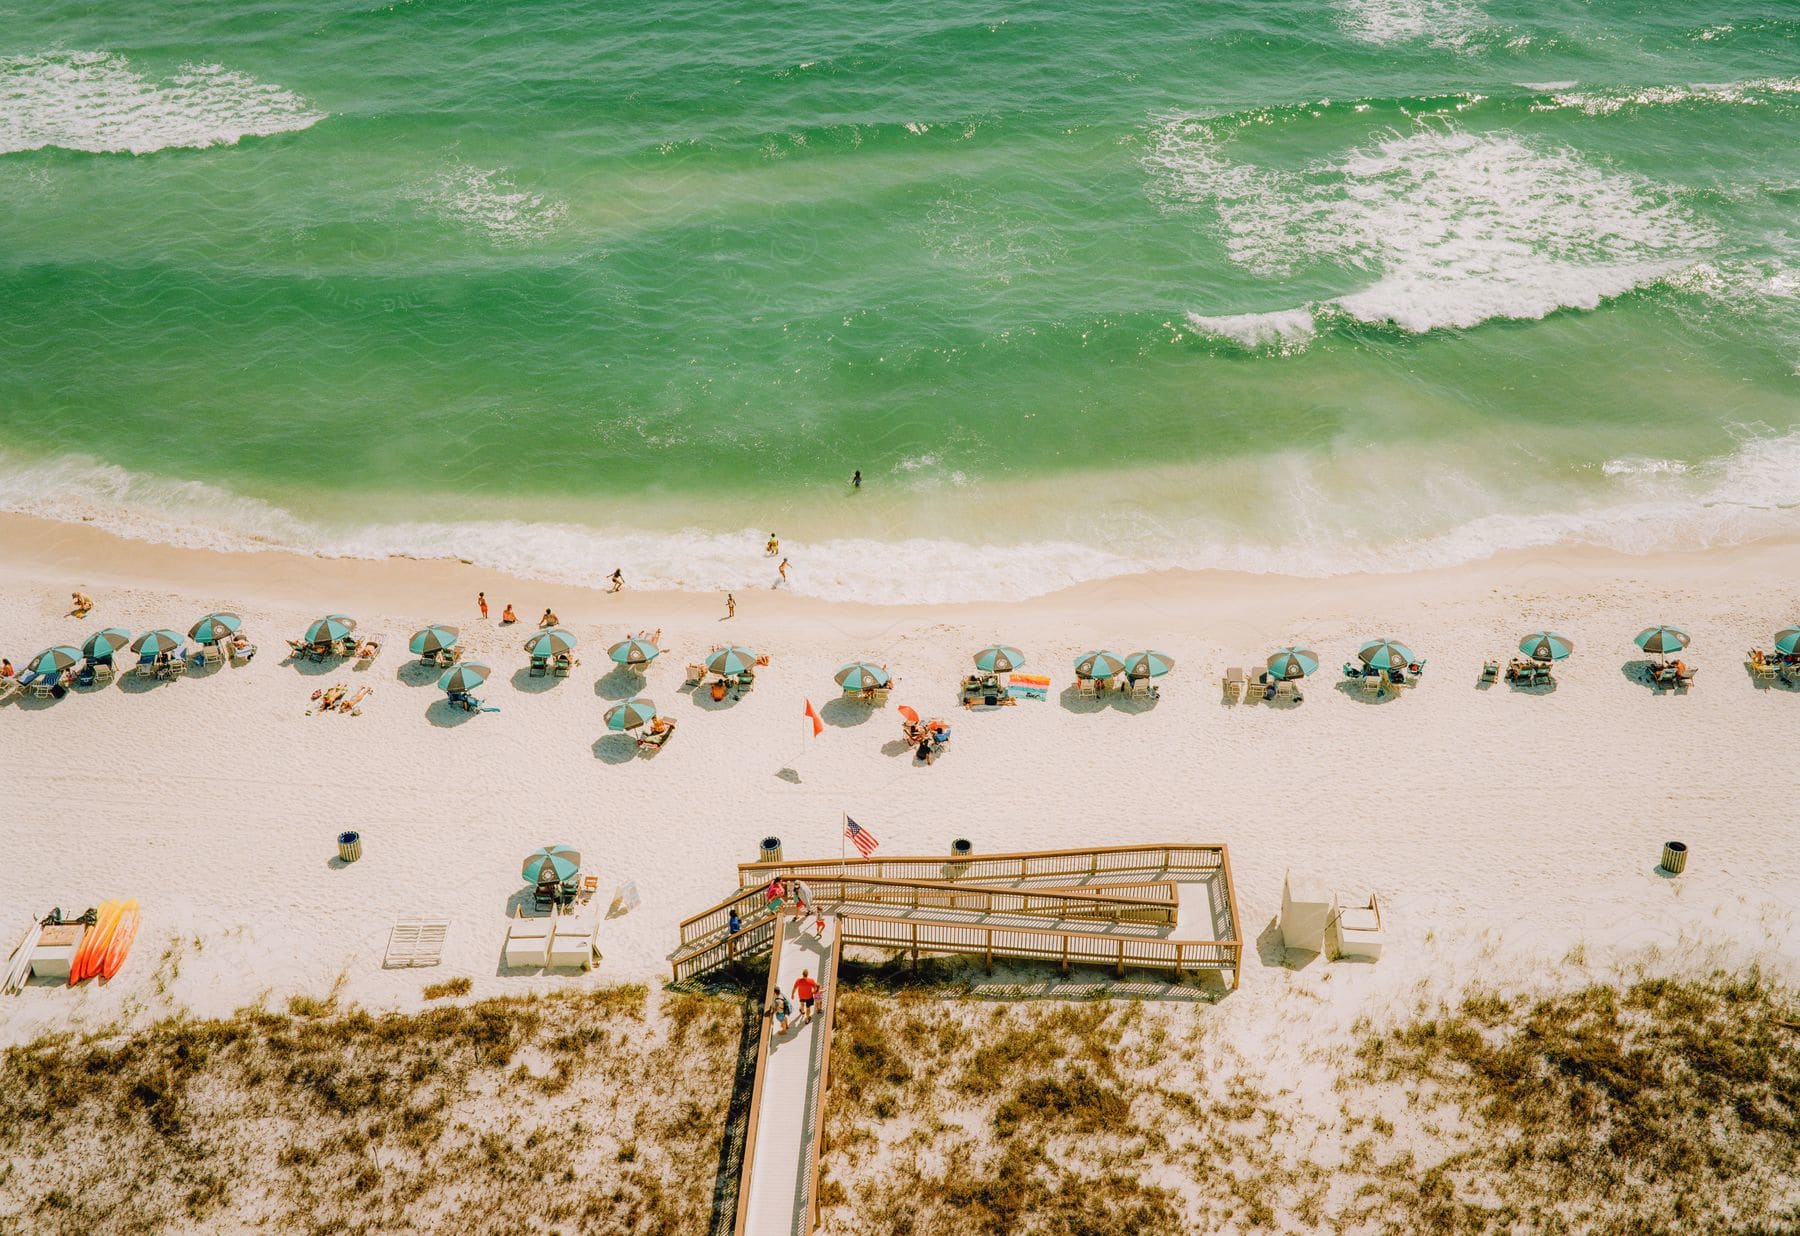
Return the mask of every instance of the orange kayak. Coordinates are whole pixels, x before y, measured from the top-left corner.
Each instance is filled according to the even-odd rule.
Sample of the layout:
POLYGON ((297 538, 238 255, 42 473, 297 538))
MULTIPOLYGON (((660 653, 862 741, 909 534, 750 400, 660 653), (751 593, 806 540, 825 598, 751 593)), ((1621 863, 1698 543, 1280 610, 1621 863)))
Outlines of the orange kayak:
POLYGON ((122 966, 131 949, 140 921, 139 901, 132 899, 125 903, 119 923, 111 942, 98 968, 98 975, 107 980, 111 980, 122 966))
POLYGON ((84 935, 83 941, 71 963, 69 983, 75 986, 96 971, 99 961, 104 955, 115 932, 124 903, 117 900, 109 900, 102 903, 98 909, 95 927, 84 935))

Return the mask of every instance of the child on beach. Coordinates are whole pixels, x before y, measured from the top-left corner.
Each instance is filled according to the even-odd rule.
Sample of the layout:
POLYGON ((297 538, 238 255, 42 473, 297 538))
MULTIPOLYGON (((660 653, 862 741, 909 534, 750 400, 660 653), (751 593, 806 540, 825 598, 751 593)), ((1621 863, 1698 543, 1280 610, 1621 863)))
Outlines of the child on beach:
POLYGON ((825 913, 822 906, 815 906, 813 928, 816 937, 822 942, 825 928, 825 913))
POLYGON ((783 1035, 787 1032, 790 1013, 790 1006, 785 995, 777 991, 771 1009, 775 1021, 776 1035, 783 1035))
POLYGON ((726 597, 727 619, 731 618, 735 616, 735 599, 733 595, 728 592, 726 597))
POLYGON ((488 606, 484 592, 478 592, 477 600, 481 618, 485 621, 489 616, 488 606))

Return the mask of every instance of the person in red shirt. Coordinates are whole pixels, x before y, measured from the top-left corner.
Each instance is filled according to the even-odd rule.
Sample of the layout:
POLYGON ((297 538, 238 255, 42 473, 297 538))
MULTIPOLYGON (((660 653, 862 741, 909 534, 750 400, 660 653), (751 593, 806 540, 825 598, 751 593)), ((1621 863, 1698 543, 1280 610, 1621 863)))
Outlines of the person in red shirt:
POLYGON ((800 1004, 804 1013, 804 1023, 809 1024, 813 1014, 819 987, 818 983, 811 978, 808 970, 803 970, 801 978, 796 981, 793 990, 794 997, 800 1004))

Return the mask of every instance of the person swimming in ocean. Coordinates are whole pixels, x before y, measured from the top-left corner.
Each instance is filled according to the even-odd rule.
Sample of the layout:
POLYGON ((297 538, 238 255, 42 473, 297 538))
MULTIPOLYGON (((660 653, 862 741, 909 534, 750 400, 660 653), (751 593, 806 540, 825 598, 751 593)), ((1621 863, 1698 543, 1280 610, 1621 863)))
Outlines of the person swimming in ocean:
POLYGON ((862 484, 862 475, 859 468, 853 472, 852 482, 853 488, 860 489, 862 484))

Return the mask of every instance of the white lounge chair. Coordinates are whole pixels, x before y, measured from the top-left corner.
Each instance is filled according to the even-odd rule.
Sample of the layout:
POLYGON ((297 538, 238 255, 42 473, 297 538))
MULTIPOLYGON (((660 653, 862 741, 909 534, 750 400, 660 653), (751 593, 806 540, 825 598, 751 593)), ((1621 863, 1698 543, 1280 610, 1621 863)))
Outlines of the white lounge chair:
POLYGON ((440 963, 448 926, 448 920, 409 919, 398 921, 391 931, 383 964, 384 968, 396 968, 434 966, 440 963))
POLYGON ((598 928, 592 921, 577 921, 560 919, 555 921, 550 939, 547 965, 551 967, 576 967, 587 969, 593 964, 596 954, 595 942, 598 928))
POLYGON ((552 925, 551 919, 510 919, 504 951, 504 962, 508 967, 541 966, 547 964, 552 925))
POLYGON ((1091 699, 1097 699, 1098 688, 1095 680, 1091 678, 1077 678, 1076 685, 1078 698, 1091 699))
POLYGON ((1227 668, 1222 681, 1223 689, 1227 702, 1235 704, 1246 695, 1249 689, 1249 681, 1244 669, 1237 666, 1227 668))

